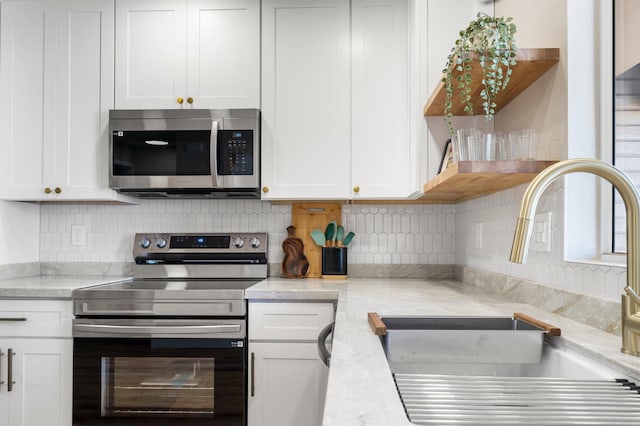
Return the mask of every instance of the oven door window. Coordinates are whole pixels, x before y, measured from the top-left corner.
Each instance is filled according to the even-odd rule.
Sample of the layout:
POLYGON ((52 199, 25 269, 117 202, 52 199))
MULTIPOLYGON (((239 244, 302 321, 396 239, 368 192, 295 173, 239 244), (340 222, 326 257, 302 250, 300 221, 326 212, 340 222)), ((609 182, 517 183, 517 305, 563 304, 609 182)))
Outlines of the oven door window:
POLYGON ((244 426, 246 419, 246 339, 172 338, 74 338, 73 395, 73 426, 127 426, 142 425, 165 426, 244 426))
POLYGON ((169 415, 180 416, 214 416, 214 408, 215 358, 163 357, 103 357, 101 369, 101 415, 106 417, 115 416, 165 416, 169 415))

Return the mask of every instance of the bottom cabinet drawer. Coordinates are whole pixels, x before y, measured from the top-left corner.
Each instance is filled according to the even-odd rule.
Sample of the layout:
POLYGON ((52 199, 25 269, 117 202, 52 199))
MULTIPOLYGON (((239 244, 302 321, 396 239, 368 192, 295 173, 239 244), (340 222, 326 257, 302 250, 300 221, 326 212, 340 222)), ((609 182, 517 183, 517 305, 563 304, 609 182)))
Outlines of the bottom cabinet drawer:
POLYGON ((322 329, 334 320, 334 304, 330 302, 319 303, 315 302, 304 303, 300 302, 250 302, 248 324, 250 340, 282 340, 315 341, 322 329))

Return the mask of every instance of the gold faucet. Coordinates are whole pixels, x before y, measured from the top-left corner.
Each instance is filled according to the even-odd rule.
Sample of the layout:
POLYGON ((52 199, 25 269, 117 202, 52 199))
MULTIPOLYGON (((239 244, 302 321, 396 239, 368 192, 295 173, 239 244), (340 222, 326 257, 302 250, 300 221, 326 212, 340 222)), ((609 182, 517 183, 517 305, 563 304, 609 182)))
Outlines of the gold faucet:
POLYGON ((536 207, 543 192, 557 177, 567 174, 580 172, 594 174, 603 178, 613 184, 623 198, 627 217, 627 282, 621 303, 622 317, 621 321, 622 335, 622 346, 621 351, 626 354, 640 356, 640 293, 639 248, 640 195, 634 183, 623 173, 611 165, 599 160, 591 159, 571 159, 556 163, 542 171, 529 185, 524 194, 514 236, 510 258, 510 262, 525 263, 533 226, 536 207))

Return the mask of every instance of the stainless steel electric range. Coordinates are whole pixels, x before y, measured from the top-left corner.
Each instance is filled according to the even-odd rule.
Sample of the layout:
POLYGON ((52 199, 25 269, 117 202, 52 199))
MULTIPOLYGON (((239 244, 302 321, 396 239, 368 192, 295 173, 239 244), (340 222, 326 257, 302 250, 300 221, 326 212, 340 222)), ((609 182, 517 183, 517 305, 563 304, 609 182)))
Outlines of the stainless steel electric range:
POLYGON ((134 277, 130 280, 81 289, 74 292, 74 388, 73 426, 153 424, 157 426, 190 425, 242 426, 246 424, 247 307, 244 295, 245 289, 267 277, 267 233, 193 234, 144 233, 135 235, 133 254, 135 260, 134 277))

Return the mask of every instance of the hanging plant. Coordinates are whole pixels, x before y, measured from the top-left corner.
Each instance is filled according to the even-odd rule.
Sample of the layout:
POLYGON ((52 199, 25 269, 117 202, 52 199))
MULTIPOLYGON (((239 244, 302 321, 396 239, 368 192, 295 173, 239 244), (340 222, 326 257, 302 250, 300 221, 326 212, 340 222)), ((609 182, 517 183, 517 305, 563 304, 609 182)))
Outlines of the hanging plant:
POLYGON ((468 115, 474 115, 472 93, 473 77, 472 70, 473 59, 477 59, 482 71, 481 91, 482 105, 486 119, 491 120, 495 113, 496 104, 495 100, 498 94, 507 87, 512 73, 512 67, 516 65, 515 57, 517 48, 515 41, 516 25, 512 22, 512 18, 497 18, 482 14, 478 14, 478 18, 470 23, 466 29, 461 31, 447 59, 442 80, 444 84, 446 97, 444 113, 449 132, 453 137, 454 131, 452 121, 452 104, 455 91, 464 107, 464 112, 468 115))

